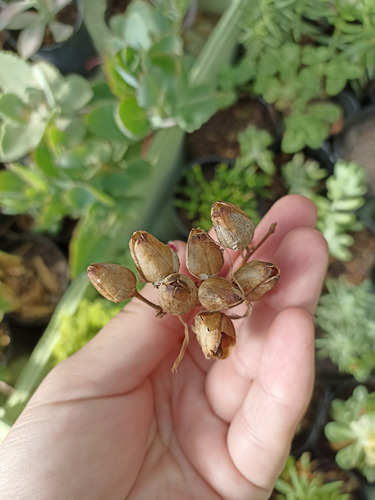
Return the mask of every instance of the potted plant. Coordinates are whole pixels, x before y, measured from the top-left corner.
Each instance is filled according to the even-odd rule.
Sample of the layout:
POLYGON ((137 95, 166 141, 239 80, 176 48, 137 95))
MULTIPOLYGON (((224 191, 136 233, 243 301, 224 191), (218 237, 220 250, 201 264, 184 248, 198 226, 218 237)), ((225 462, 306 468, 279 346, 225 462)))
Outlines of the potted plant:
MULTIPOLYGON (((0 115, 1 119, 0 128, 0 158, 1 162, 17 161, 21 159, 38 145, 48 128, 59 123, 63 130, 80 127, 79 115, 93 97, 93 91, 88 81, 77 75, 62 76, 54 66, 42 62, 32 64, 9 52, 1 51, 0 56, 0 115)), ((82 135, 82 127, 74 132, 82 135)))
POLYGON ((334 465, 325 463, 321 464, 315 460, 311 460, 310 454, 306 452, 297 460, 291 455, 288 459, 285 468, 276 483, 272 499, 279 500, 299 500, 303 499, 316 500, 351 500, 359 499, 359 484, 355 477, 343 471, 338 470, 334 465))
POLYGON ((89 61, 96 57, 96 52, 83 21, 83 0, 31 0, 11 1, 1 0, 0 5, 2 9, 0 16, 0 31, 6 29, 10 34, 10 41, 16 48, 22 58, 42 59, 54 64, 64 74, 73 72, 85 75, 89 74, 89 61))
POLYGON ((371 67, 369 54, 374 52, 372 44, 375 22, 369 7, 362 2, 354 7, 347 3, 320 2, 319 7, 313 9, 309 4, 273 2, 271 9, 266 0, 259 3, 249 2, 243 16, 241 41, 245 51, 235 68, 225 68, 222 81, 224 87, 232 87, 233 83, 250 88, 254 93, 262 96, 267 102, 272 103, 282 115, 284 123, 284 132, 281 146, 284 152, 296 152, 307 146, 314 149, 319 148, 323 142, 331 133, 331 127, 340 117, 342 113, 340 106, 331 99, 336 96, 350 83, 356 84, 360 80, 364 80, 369 73, 373 74, 371 67))
POLYGON ((143 138, 154 130, 178 126, 187 131, 194 131, 218 109, 229 105, 233 100, 234 96, 232 92, 218 92, 213 78, 199 84, 193 77, 193 59, 184 54, 183 43, 180 32, 182 20, 186 10, 186 2, 182 2, 176 14, 166 13, 162 3, 152 7, 140 0, 136 0, 129 5, 124 15, 112 17, 111 28, 118 34, 120 50, 106 60, 104 68, 112 90, 119 100, 116 116, 117 123, 124 134, 133 139, 143 138))
POLYGON ((310 198, 316 204, 318 211, 317 229, 321 231, 326 238, 331 255, 340 260, 351 260, 350 246, 354 243, 354 239, 350 232, 357 231, 363 227, 358 218, 357 211, 365 204, 366 187, 364 181, 364 170, 354 162, 349 163, 341 160, 335 163, 332 175, 328 175, 327 171, 321 168, 318 162, 310 159, 305 160, 303 153, 297 153, 291 160, 282 166, 282 174, 289 193, 298 193, 310 198))
POLYGON ((327 280, 326 285, 326 292, 321 297, 315 315, 317 325, 321 328, 322 332, 316 343, 319 357, 327 356, 337 365, 340 372, 349 373, 358 381, 365 382, 375 367, 375 346, 374 325, 375 295, 373 294, 371 282, 367 280, 356 286, 348 284, 342 278, 327 280))
POLYGON ((340 399, 336 399, 332 402, 331 411, 332 421, 325 426, 325 433, 332 447, 337 451, 336 456, 336 462, 344 469, 357 469, 370 483, 375 481, 374 438, 375 412, 375 392, 369 393, 365 386, 361 385, 355 388, 351 397, 345 400, 340 399))
POLYGON ((208 216, 212 203, 216 200, 229 199, 239 206, 251 216, 255 223, 260 220, 259 197, 269 197, 268 191, 275 168, 273 162, 273 153, 269 148, 274 138, 267 132, 251 126, 237 135, 240 148, 240 153, 234 163, 224 158, 212 156, 196 160, 184 173, 176 190, 174 203, 180 214, 181 220, 185 220, 186 233, 195 225, 207 230, 211 227, 211 222, 208 216))

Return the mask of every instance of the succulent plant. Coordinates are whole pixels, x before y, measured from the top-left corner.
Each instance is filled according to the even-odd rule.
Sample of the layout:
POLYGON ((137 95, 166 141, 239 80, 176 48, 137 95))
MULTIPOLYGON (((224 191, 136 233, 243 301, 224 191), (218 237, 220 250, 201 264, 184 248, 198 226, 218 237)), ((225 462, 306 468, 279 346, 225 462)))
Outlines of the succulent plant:
POLYGON ((319 167, 318 162, 309 159, 305 160, 303 153, 296 153, 291 160, 282 167, 282 171, 285 183, 290 193, 296 193, 304 195, 311 199, 316 204, 318 211, 317 227, 326 238, 330 254, 340 260, 350 260, 351 256, 349 248, 354 242, 353 237, 348 233, 361 229, 362 225, 357 218, 357 212, 365 203, 366 186, 364 169, 354 162, 337 161, 332 175, 328 176, 327 171, 319 167))
POLYGON ((327 437, 336 450, 339 450, 336 455, 336 461, 341 468, 346 469, 358 469, 366 478, 370 482, 375 482, 375 392, 369 393, 365 386, 359 386, 354 389, 353 394, 350 398, 345 401, 340 399, 335 399, 332 403, 331 410, 331 414, 333 421, 325 425, 325 433, 327 437))
POLYGON ((52 36, 55 43, 59 43, 68 39, 72 34, 74 30, 74 26, 60 22, 57 18, 58 13, 68 5, 73 3, 72 0, 14 0, 5 4, 0 14, 0 31, 4 29, 13 30, 19 32, 17 40, 17 49, 20 55, 25 59, 29 58, 39 50, 43 42, 43 39, 47 30, 52 36))
POLYGON ((364 381, 375 367, 375 296, 371 289, 371 282, 367 280, 356 286, 346 284, 342 278, 327 280, 326 284, 328 293, 322 295, 315 313, 316 323, 323 331, 322 337, 315 340, 319 356, 329 356, 332 361, 337 364, 340 370, 351 374, 359 381, 364 381))
POLYGON ((349 494, 342 493, 343 481, 324 482, 324 474, 316 469, 316 465, 312 462, 309 453, 303 453, 301 457, 297 460, 292 456, 288 457, 286 465, 282 473, 275 484, 276 500, 335 500, 339 499, 344 500, 349 500, 349 494))

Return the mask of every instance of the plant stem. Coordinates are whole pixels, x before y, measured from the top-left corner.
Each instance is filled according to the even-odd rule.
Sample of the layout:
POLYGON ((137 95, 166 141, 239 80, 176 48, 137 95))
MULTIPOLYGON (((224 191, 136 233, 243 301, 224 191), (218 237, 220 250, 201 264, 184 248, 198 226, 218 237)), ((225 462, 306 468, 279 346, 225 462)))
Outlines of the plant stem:
POLYGON ((270 226, 267 232, 263 238, 255 245, 254 246, 245 248, 242 255, 242 261, 241 266, 246 263, 250 256, 267 240, 269 236, 275 232, 275 230, 277 223, 273 222, 270 226))
POLYGON ((151 307, 157 311, 157 317, 160 318, 161 318, 166 314, 160 306, 150 301, 143 296, 137 291, 135 291, 133 295, 133 296, 151 307))

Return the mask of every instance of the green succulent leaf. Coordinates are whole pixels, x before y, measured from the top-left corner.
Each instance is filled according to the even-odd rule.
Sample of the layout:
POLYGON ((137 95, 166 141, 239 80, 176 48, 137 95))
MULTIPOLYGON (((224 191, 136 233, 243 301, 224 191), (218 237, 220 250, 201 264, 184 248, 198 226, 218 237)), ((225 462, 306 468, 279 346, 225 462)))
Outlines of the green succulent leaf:
POLYGON ((5 120, 9 120, 19 124, 25 124, 29 120, 31 109, 15 94, 8 93, 0 96, 0 116, 5 120))
POLYGON ((15 161, 22 159, 27 153, 38 145, 42 138, 47 124, 35 114, 27 124, 23 125, 19 125, 8 122, 3 122, 0 126, 0 160, 4 162, 15 161))
POLYGON ((115 116, 116 122, 122 132, 131 139, 136 140, 143 138, 151 131, 151 129, 145 110, 140 107, 135 96, 128 96, 121 101, 119 105, 115 116))
POLYGON ((115 108, 115 104, 113 100, 112 102, 107 102, 101 103, 85 116, 85 120, 90 131, 94 134, 100 137, 113 141, 127 142, 127 138, 119 129, 114 118, 115 108))
POLYGON ((0 51, 0 87, 3 93, 13 93, 17 95, 21 98, 25 98, 27 89, 30 87, 30 84, 33 80, 33 74, 31 64, 25 61, 8 51, 0 51))
POLYGON ((42 44, 45 31, 45 24, 42 18, 38 18, 33 23, 21 31, 18 37, 17 42, 17 49, 20 55, 25 59, 29 58, 39 50, 42 44))

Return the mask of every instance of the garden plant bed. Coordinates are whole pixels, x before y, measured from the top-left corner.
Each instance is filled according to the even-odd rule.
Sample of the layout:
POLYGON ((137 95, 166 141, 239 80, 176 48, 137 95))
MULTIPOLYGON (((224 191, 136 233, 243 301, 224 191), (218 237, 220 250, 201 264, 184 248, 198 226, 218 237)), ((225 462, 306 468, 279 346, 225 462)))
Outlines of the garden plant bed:
MULTIPOLYGON (((23 61, 1 37, 3 70, 0 76, 0 153, 4 163, 0 171, 0 199, 6 214, 0 234, 0 250, 8 251, 6 244, 23 232, 40 232, 61 247, 69 260, 69 277, 66 263, 52 264, 50 251, 30 250, 25 242, 21 255, 32 259, 9 278, 19 299, 25 298, 29 322, 39 310, 45 312, 28 331, 32 334, 26 339, 24 321, 16 320, 15 311, 6 311, 6 318, 16 331, 9 336, 16 352, 33 350, 20 376, 7 373, 8 352, 0 348, 1 374, 12 385, 10 398, 3 396, 0 420, 7 432, 48 370, 57 345, 64 360, 60 331, 69 332, 76 317, 80 330, 85 331, 84 311, 97 300, 84 272, 92 262, 126 263, 131 262, 127 243, 138 228, 153 233, 154 227, 160 225, 174 237, 173 228, 162 218, 178 197, 189 202, 186 191, 181 195, 175 185, 189 186, 183 174, 203 159, 206 164, 201 184, 207 189, 202 205, 219 200, 237 205, 257 223, 277 200, 291 192, 309 197, 318 207, 318 229, 327 239, 330 256, 326 279, 323 289, 316 316, 316 382, 312 400, 293 441, 291 453, 297 461, 304 451, 313 453, 305 480, 313 485, 316 469, 325 470, 314 459, 337 457, 324 430, 327 424, 339 422, 340 412, 330 414, 334 391, 341 382, 364 386, 375 370, 375 344, 371 322, 375 305, 374 292, 375 266, 374 211, 375 182, 373 115, 368 115, 364 124, 354 129, 355 116, 337 108, 340 92, 371 86, 365 79, 374 75, 367 63, 374 59, 373 38, 362 19, 373 19, 363 4, 344 6, 332 16, 333 5, 321 3, 321 10, 294 11, 294 2, 283 2, 283 12, 275 8, 277 2, 261 1, 259 7, 267 5, 270 25, 262 18, 262 8, 246 11, 247 1, 232 0, 222 15, 198 11, 194 26, 186 31, 178 2, 167 2, 169 17, 157 11, 164 2, 133 0, 97 0, 83 19, 95 43, 96 33, 104 34, 98 78, 54 72, 54 68, 23 61), (217 162, 227 164, 216 183, 217 162), (346 38, 341 38, 340 26, 347 27, 346 38), (336 291, 331 304, 322 302, 336 291), (277 36, 268 26, 280 27, 277 36), (325 313, 330 321, 318 323, 325 313), (56 277, 62 277, 63 285, 58 287, 56 277), (324 350, 318 342, 328 339, 324 350), (362 52, 367 37, 371 44, 362 52), (41 307, 32 299, 42 298, 41 307), (36 335, 42 337, 34 349, 36 335), (96 10, 103 19, 95 19, 96 10)), ((350 462, 341 493, 347 492, 351 500, 363 498, 351 490, 373 483, 371 466, 350 462)), ((193 225, 209 230, 211 221, 177 207, 187 227, 180 234, 185 239, 193 225)), ((370 391, 359 411, 359 419, 365 414, 375 422, 375 405, 370 391)), ((370 437, 351 434, 347 446, 358 446, 358 456, 365 457, 368 450, 360 447, 370 437)), ((68 6, 59 14, 61 23, 75 24, 77 15, 68 6)), ((348 433, 356 428, 358 414, 349 416, 343 424, 348 433)), ((302 473, 306 464, 288 464, 285 478, 292 469, 302 473)), ((339 395, 350 407, 352 392, 339 395)), ((323 483, 331 483, 336 473, 330 473, 323 483)), ((47 30, 45 44, 54 44, 47 30)), ((375 19, 368 24, 375 34, 375 19)), ((89 339, 82 334, 82 346, 89 339)), ((85 9, 90 9, 90 1, 85 1, 85 9)), ((106 321, 113 312, 106 310, 106 321)))

